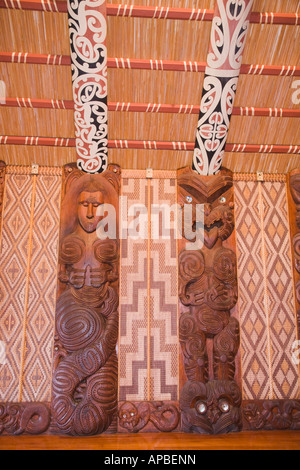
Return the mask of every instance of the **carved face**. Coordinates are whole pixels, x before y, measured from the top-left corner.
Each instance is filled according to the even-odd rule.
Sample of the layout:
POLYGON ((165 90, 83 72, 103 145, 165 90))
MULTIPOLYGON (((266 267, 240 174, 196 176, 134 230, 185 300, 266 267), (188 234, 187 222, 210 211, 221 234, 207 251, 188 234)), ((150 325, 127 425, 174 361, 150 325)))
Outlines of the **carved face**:
POLYGON ((138 425, 140 419, 138 411, 134 404, 130 403, 131 402, 127 402, 123 404, 119 410, 119 415, 120 425, 130 431, 133 431, 136 426, 138 425))
POLYGON ((241 427, 241 413, 240 409, 241 403, 241 393, 236 383, 228 381, 213 381, 206 384, 199 382, 187 382, 184 387, 181 394, 180 404, 183 414, 184 431, 189 432, 196 432, 204 434, 218 434, 238 431, 241 427))
POLYGON ((219 204, 214 207, 213 205, 209 204, 205 204, 204 215, 204 243, 206 247, 210 249, 214 247, 218 239, 224 241, 230 236, 234 229, 234 220, 232 208, 233 208, 233 203, 226 204, 226 197, 220 199, 219 204))
POLYGON ((101 191, 95 192, 82 192, 79 197, 78 204, 78 216, 79 222, 81 226, 87 233, 91 233, 95 232, 99 223, 103 217, 103 215, 97 215, 97 210, 104 202, 104 197, 101 191))

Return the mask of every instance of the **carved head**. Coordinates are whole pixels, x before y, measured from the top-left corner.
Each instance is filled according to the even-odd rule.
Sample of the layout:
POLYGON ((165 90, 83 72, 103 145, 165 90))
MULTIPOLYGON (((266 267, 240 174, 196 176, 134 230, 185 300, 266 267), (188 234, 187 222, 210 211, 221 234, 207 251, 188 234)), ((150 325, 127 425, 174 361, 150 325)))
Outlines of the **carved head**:
POLYGON ((232 233, 234 229, 233 202, 227 203, 226 197, 224 196, 219 199, 216 204, 205 204, 204 215, 204 243, 206 247, 210 249, 214 247, 218 239, 223 241, 229 238, 232 233))
POLYGON ((234 206, 233 199, 233 191, 232 187, 233 183, 232 173, 228 170, 222 170, 219 174, 211 176, 201 176, 188 168, 183 170, 178 177, 179 191, 179 203, 182 208, 184 204, 192 204, 192 223, 194 232, 198 223, 196 205, 203 205, 204 209, 204 245, 209 249, 213 248, 218 240, 224 241, 231 235, 234 229, 234 219, 233 210, 234 206))
POLYGON ((125 428, 129 431, 132 432, 136 427, 139 423, 140 419, 139 413, 137 408, 134 404, 129 402, 126 402, 120 407, 119 412, 119 420, 121 427, 125 428))
POLYGON ((195 432, 205 434, 219 434, 239 431, 242 427, 240 406, 242 401, 240 389, 236 383, 231 381, 212 381, 205 384, 200 382, 186 382, 181 393, 180 403, 180 407, 182 411, 183 426, 185 432, 195 432))
MULTIPOLYGON (((88 175, 75 170, 73 178, 68 183, 68 190, 63 201, 62 214, 62 221, 61 226, 62 230, 61 237, 74 233, 79 226, 86 232, 90 234, 95 232, 100 221, 104 216, 97 216, 97 209, 103 204, 109 204, 113 205, 118 213, 118 205, 119 201, 118 194, 118 182, 119 176, 118 174, 108 170, 102 174, 88 175)), ((117 221, 117 234, 118 232, 118 219, 117 221)))
POLYGON ((104 202, 104 194, 100 191, 92 192, 84 191, 79 195, 78 204, 78 215, 79 223, 84 230, 88 233, 92 233, 95 232, 99 223, 103 217, 98 215, 98 209, 104 202))

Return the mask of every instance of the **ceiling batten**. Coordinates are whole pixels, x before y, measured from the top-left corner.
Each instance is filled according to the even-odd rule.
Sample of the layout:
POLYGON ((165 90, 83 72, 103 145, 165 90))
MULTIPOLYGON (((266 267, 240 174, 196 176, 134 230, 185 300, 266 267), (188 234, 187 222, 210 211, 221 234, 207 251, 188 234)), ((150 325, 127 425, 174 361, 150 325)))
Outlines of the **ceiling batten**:
MULTIPOLYGON (((189 8, 177 8, 158 6, 144 6, 121 4, 107 4, 107 15, 111 16, 115 16, 139 18, 182 20, 195 21, 212 21, 214 14, 213 10, 189 8)), ((0 8, 32 10, 48 12, 67 13, 67 2, 58 0, 0 0, 0 8)), ((300 15, 295 13, 259 12, 253 12, 250 18, 250 22, 256 24, 298 25, 300 24, 300 15)))
MULTIPOLYGON (((117 102, 108 102, 107 105, 108 111, 125 112, 154 113, 179 114, 199 114, 200 110, 200 106, 194 105, 187 105, 179 104, 169 105, 171 104, 117 102)), ((32 108, 53 109, 59 110, 74 109, 74 103, 72 100, 54 99, 49 100, 45 99, 23 98, 17 97, 15 98, 7 98, 0 100, 0 106, 7 107, 32 108)), ((286 117, 293 118, 300 118, 300 110, 294 109, 275 108, 241 107, 232 107, 232 115, 239 116, 246 116, 275 117, 282 118, 286 117)))
MULTIPOLYGON (((202 72, 205 72, 207 64, 203 62, 192 61, 188 60, 184 61, 175 61, 159 59, 139 59, 115 57, 116 58, 107 58, 107 68, 118 69, 134 69, 160 71, 202 72)), ((34 54, 27 52, 0 52, 0 62, 26 64, 50 65, 63 66, 71 66, 71 56, 51 54, 34 54)), ((261 64, 242 64, 240 74, 255 75, 294 76, 300 76, 300 67, 293 65, 281 65, 281 66, 261 64)))
MULTIPOLYGON (((133 140, 115 139, 113 140, 108 140, 108 148, 113 149, 119 149, 126 150, 130 149, 153 150, 194 151, 196 145, 192 142, 178 141, 133 140)), ((26 136, 0 136, 0 145, 14 145, 60 147, 76 147, 75 138, 48 137, 26 136)), ((246 144, 232 144, 228 143, 225 147, 226 152, 239 153, 281 154, 300 155, 300 145, 284 145, 262 144, 258 145, 246 144)))

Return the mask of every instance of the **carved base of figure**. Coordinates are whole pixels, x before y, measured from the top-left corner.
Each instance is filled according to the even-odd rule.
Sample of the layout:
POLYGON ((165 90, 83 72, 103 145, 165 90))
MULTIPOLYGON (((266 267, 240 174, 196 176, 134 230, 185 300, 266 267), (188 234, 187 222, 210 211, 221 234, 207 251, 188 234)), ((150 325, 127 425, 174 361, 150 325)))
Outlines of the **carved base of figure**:
POLYGON ((124 402, 119 404, 118 422, 119 424, 119 432, 125 432, 136 433, 141 431, 144 432, 170 432, 174 431, 178 428, 180 421, 180 413, 178 409, 178 403, 172 402, 152 401, 154 402, 124 402))
MULTIPOLYGON (((100 434, 106 431, 110 427, 117 412, 118 364, 116 354, 113 353, 102 368, 79 384, 77 386, 73 396, 65 394, 59 394, 55 396, 52 402, 52 409, 53 423, 51 431, 56 434, 66 434, 76 436, 88 436, 100 434)), ((72 374, 72 365, 70 365, 69 374, 72 374)), ((92 355, 92 350, 90 360, 93 360, 92 355)))
POLYGON ((240 390, 237 384, 233 381, 212 381, 207 383, 195 382, 187 382, 182 389, 180 401, 180 408, 182 412, 182 431, 189 433, 212 434, 222 434, 234 432, 238 432, 242 430, 242 422, 241 405, 242 399, 240 390))
POLYGON ((260 431, 263 430, 267 431, 278 430, 300 430, 300 400, 257 400, 255 401, 244 401, 242 407, 244 426, 244 430, 260 431))
POLYGON ((8 403, 4 404, 0 404, 0 434, 19 435, 24 433, 34 435, 43 434, 48 430, 50 423, 50 408, 47 404, 41 403, 8 403))

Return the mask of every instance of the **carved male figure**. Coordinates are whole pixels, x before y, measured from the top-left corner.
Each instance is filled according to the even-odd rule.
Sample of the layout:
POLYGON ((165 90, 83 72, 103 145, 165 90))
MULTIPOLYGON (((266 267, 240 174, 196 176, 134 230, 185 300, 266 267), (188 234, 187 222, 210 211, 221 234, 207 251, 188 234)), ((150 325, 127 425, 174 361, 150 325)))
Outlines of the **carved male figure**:
MULTIPOLYGON (((179 256, 179 274, 181 310, 180 321, 180 341, 183 353, 184 369, 188 382, 184 385, 181 395, 184 429, 188 431, 200 432, 201 426, 204 426, 202 432, 216 433, 237 430, 241 424, 240 413, 236 414, 241 402, 239 389, 235 382, 235 360, 239 346, 239 322, 232 316, 231 311, 237 303, 237 270, 235 253, 225 244, 234 229, 232 175, 225 171, 213 177, 202 177, 184 172, 179 177, 179 187, 180 203, 204 204, 204 245, 202 249, 191 251, 183 249, 179 256), (199 389, 206 401, 205 410, 196 406, 196 403, 204 403, 199 396, 193 396, 199 389), (229 396, 233 389, 235 398, 229 396), (219 401, 223 403, 223 408, 218 405, 219 401), (224 420, 222 414, 227 414, 224 420), (217 417, 215 422, 213 416, 217 417)), ((194 226, 196 226, 196 211, 193 206, 194 226)))

